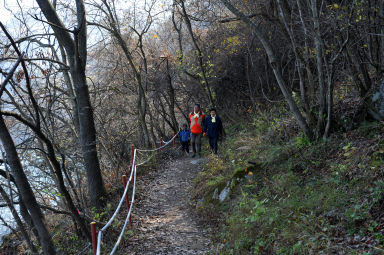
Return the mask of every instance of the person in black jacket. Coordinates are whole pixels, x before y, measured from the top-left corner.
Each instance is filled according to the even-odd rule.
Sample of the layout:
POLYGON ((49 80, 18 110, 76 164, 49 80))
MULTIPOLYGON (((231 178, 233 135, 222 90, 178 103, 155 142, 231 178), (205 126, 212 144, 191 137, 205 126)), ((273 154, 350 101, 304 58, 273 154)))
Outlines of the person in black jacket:
POLYGON ((204 124, 204 135, 208 133, 209 142, 211 149, 214 153, 216 155, 217 155, 218 143, 218 139, 223 133, 223 128, 221 119, 216 113, 216 109, 211 107, 210 112, 210 116, 206 117, 204 124))

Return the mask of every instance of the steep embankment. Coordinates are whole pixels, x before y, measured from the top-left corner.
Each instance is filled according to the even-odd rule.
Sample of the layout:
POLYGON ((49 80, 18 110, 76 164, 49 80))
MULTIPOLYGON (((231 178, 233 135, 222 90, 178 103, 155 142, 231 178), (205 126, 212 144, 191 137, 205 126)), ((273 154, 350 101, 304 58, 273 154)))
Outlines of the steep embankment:
POLYGON ((220 148, 221 158, 210 158, 195 182, 194 195, 199 201, 200 217, 210 223, 216 223, 215 242, 221 254, 341 254, 384 254, 384 140, 382 123, 370 122, 359 123, 356 129, 346 132, 335 133, 325 141, 317 141, 313 142, 297 133, 287 126, 288 120, 265 121, 260 117, 248 125, 232 127, 228 132, 228 140, 220 148))
POLYGON ((209 251, 210 241, 205 230, 198 226, 196 219, 190 207, 191 197, 191 190, 194 179, 207 160, 203 158, 199 159, 183 158, 179 158, 160 165, 157 169, 145 175, 140 181, 140 198, 135 206, 133 220, 135 227, 131 237, 129 239, 125 254, 205 254, 209 251))

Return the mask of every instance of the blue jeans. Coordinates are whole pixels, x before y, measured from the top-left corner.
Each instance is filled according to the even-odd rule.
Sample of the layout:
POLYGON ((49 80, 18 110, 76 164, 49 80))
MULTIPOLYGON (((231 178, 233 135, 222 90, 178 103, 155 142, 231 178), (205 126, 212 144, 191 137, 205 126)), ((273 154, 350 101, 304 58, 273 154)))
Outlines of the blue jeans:
POLYGON ((217 154, 218 144, 217 146, 218 142, 218 136, 212 136, 214 137, 209 136, 209 142, 211 150, 213 150, 215 154, 217 154))

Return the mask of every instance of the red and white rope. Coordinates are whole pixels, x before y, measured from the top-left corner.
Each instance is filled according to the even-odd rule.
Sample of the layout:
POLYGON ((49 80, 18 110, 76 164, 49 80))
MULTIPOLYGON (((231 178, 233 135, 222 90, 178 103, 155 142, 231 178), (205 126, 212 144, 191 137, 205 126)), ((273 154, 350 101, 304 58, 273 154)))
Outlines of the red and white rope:
POLYGON ((134 200, 135 192, 136 173, 136 166, 135 166, 133 178, 134 178, 134 182, 131 200, 130 207, 126 218, 125 221, 124 225, 120 234, 117 241, 116 242, 110 254, 110 255, 114 254, 114 253, 117 249, 119 245, 124 234, 125 229, 129 221, 129 220, 132 210, 134 200))
POLYGON ((146 163, 153 157, 153 155, 147 160, 139 164, 137 164, 136 160, 138 152, 154 152, 159 150, 165 147, 169 144, 176 138, 180 131, 180 129, 169 141, 164 143, 164 145, 158 148, 152 150, 148 150, 134 149, 132 164, 129 180, 124 190, 124 192, 116 209, 114 213, 103 228, 99 230, 97 241, 97 248, 96 255, 100 255, 101 249, 101 245, 103 234, 108 228, 112 223, 116 217, 124 201, 128 191, 131 181, 132 183, 132 190, 131 201, 130 205, 124 225, 120 234, 110 254, 111 255, 115 253, 122 239, 125 230, 132 212, 133 206, 136 187, 136 171, 137 167, 146 163))

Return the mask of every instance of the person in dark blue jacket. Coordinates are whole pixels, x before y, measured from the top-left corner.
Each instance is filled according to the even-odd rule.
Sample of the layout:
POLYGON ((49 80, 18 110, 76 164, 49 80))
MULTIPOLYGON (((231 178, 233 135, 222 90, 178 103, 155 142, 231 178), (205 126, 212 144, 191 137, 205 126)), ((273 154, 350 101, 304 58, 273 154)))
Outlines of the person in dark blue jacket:
POLYGON ((183 128, 180 132, 180 142, 182 146, 182 151, 185 151, 187 155, 188 153, 189 155, 189 148, 191 133, 189 129, 187 128, 187 124, 185 124, 184 123, 183 128))
POLYGON ((221 119, 216 113, 216 109, 211 107, 210 112, 210 116, 206 117, 204 124, 204 135, 208 133, 209 142, 211 150, 213 151, 216 156, 217 154, 218 145, 217 147, 219 136, 223 135, 223 127, 221 119))

